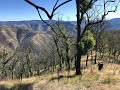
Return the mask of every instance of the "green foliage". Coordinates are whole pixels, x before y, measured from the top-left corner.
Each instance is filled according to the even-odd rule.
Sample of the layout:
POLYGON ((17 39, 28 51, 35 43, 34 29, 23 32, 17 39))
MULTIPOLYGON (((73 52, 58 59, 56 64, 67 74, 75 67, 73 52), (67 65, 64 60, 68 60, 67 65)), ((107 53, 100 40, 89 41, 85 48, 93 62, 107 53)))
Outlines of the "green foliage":
POLYGON ((85 55, 90 49, 94 48, 95 44, 95 40, 92 33, 89 31, 87 31, 83 38, 82 37, 80 44, 79 42, 80 49, 79 47, 80 51, 81 53, 82 51, 82 55, 85 55))
POLYGON ((83 0, 85 1, 80 1, 80 5, 78 6, 80 6, 80 10, 81 12, 85 12, 92 8, 93 4, 91 2, 91 5, 89 0, 83 0))
POLYGON ((83 16, 83 21, 86 21, 86 16, 83 16))

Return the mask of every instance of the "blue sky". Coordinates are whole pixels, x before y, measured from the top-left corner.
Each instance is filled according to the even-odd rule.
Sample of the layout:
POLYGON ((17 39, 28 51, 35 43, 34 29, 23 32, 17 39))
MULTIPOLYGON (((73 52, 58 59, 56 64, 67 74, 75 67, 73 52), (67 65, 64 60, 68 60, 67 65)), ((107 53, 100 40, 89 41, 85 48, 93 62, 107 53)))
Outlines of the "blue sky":
MULTIPOLYGON (((0 0, 0 21, 14 21, 29 20, 39 20, 39 17, 35 8, 31 6, 23 0, 0 0)), ((63 20, 76 20, 76 11, 75 11, 76 9, 74 0, 72 1, 74 2, 69 2, 69 3, 63 6, 57 11, 59 13, 53 18, 56 19, 57 19, 58 16, 62 17, 63 20)), ((56 0, 30 0, 37 4, 44 7, 50 12, 52 7, 54 4, 56 0)), ((120 11, 117 11, 119 12, 115 14, 111 13, 107 18, 109 19, 114 18, 120 18, 120 11)), ((46 15, 42 12, 41 13, 45 20, 46 19, 47 19, 46 15)), ((63 1, 65 0, 61 0, 61 2, 63 1)))

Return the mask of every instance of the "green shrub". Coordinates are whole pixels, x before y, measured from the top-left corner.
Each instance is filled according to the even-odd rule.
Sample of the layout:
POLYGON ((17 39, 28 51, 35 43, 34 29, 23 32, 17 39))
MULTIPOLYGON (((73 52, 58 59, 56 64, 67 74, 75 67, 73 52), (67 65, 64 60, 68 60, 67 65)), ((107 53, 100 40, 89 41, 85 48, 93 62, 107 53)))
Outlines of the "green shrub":
POLYGON ((108 84, 112 83, 112 79, 109 77, 105 78, 102 82, 102 84, 108 84))

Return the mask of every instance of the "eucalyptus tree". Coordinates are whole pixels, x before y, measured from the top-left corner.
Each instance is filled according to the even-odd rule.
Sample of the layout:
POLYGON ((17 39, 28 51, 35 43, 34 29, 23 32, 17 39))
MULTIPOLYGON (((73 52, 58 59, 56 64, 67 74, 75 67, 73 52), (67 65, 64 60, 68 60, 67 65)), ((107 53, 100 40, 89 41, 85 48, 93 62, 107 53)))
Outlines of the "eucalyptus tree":
POLYGON ((112 30, 108 32, 108 38, 107 36, 108 42, 108 47, 109 59, 110 61, 113 57, 114 60, 113 61, 116 62, 118 61, 118 62, 119 62, 120 48, 120 40, 119 42, 120 36, 120 31, 118 30, 112 30), (116 60, 117 60, 117 61, 114 61, 116 60))
POLYGON ((81 49, 82 55, 86 55, 87 53, 86 66, 89 64, 87 64, 88 60, 88 52, 94 48, 95 44, 96 43, 92 33, 90 32, 92 31, 87 31, 83 37, 80 43, 81 48, 80 46, 81 49))
POLYGON ((76 3, 76 9, 77 15, 76 13, 77 21, 77 33, 76 37, 77 35, 76 44, 76 58, 75 63, 76 71, 76 75, 82 75, 81 68, 81 59, 82 53, 81 48, 82 50, 80 43, 82 39, 82 38, 87 30, 91 27, 91 25, 97 24, 103 22, 107 15, 112 12, 116 12, 117 8, 118 5, 120 1, 118 0, 67 0, 62 3, 58 5, 58 2, 61 0, 56 0, 56 2, 52 9, 51 14, 49 14, 49 12, 43 7, 39 6, 28 0, 24 0, 27 2, 31 5, 35 7, 37 10, 39 15, 43 22, 47 24, 47 25, 51 27, 51 30, 55 33, 56 33, 54 29, 46 22, 42 19, 41 14, 39 10, 43 11, 47 16, 50 20, 52 20, 54 15, 57 10, 58 9, 65 4, 71 1, 75 1, 76 3), (83 21, 84 23, 84 27, 82 27, 83 21), (84 19, 85 17, 85 21, 84 19))
MULTIPOLYGON (((94 36, 96 43, 94 50, 95 50, 95 55, 94 64, 98 63, 97 62, 98 54, 101 53, 101 54, 104 53, 105 49, 107 52, 107 46, 106 48, 107 44, 107 39, 108 31, 109 23, 107 21, 103 21, 103 22, 92 26, 92 32, 94 36), (103 45, 103 43, 104 43, 104 44, 103 45)), ((102 56, 103 56, 103 55, 102 54, 102 56)))
POLYGON ((73 45, 74 43, 72 39, 70 38, 72 38, 64 28, 60 22, 61 21, 58 21, 56 26, 57 26, 58 33, 57 31, 57 35, 58 34, 57 36, 54 32, 55 36, 54 34, 54 41, 57 48, 57 51, 60 58, 61 56, 62 62, 63 60, 66 64, 67 70, 70 71, 70 66, 71 68, 70 63, 70 62, 73 58, 73 52, 72 48, 73 50, 73 45), (56 36, 58 40, 57 41, 56 43, 56 36), (57 43, 59 41, 62 43, 57 43))

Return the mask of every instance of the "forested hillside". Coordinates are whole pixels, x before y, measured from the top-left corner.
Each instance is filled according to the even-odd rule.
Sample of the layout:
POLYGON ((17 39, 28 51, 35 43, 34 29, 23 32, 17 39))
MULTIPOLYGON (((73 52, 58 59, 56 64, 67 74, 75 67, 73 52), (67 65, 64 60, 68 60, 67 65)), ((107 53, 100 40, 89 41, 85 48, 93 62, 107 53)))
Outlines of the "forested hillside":
POLYGON ((1 21, 0 22, 0 90, 120 90, 120 29, 120 18, 113 18, 113 15, 116 17, 119 15, 115 15, 119 8, 120 0, 57 0, 49 1, 41 0, 39 4, 37 0, 18 0, 18 2, 13 0, 13 3, 7 1, 7 3, 3 2, 7 7, 0 5, 1 14, 4 19, 0 17, 1 21), (30 20, 35 16, 35 12, 37 14, 36 18, 41 20, 30 20), (6 21, 8 20, 5 15, 9 15, 9 20, 14 17, 13 21, 6 21), (8 13, 4 12, 9 9, 12 12, 8 13), (15 19, 23 20, 24 21, 14 21, 15 19), (69 19, 65 21, 65 20, 64 15, 69 19), (14 9, 16 13, 13 14, 12 11, 14 9), (70 22, 70 17, 74 20, 70 22), (18 3, 21 5, 18 9, 18 3), (21 17, 24 17, 24 19, 18 19, 21 17), (66 4, 69 6, 65 8, 66 4), (16 9, 12 7, 17 6, 16 9), (61 14, 60 11, 64 13, 65 14, 61 14), (2 13, 6 13, 4 16, 2 13), (112 18, 109 21, 109 17, 112 18), (4 7, 2 10, 1 7, 4 7), (71 15, 69 16, 65 15, 71 15), (26 21, 24 20, 26 18, 26 21))
MULTIPOLYGON (((74 55, 76 51, 75 48, 74 44, 76 36, 75 26, 69 22, 62 22, 62 24, 58 23, 59 28, 56 28, 56 31, 63 30, 62 33, 67 32, 70 38, 69 39, 59 38, 61 37, 52 36, 52 33, 48 26, 46 25, 48 27, 44 27, 44 24, 34 23, 28 23, 23 24, 23 21, 22 23, 16 24, 14 23, 10 24, 0 25, 1 29, 0 33, 1 35, 1 70, 3 70, 3 72, 1 72, 1 78, 3 79, 8 77, 8 78, 12 77, 16 78, 20 78, 19 74, 23 77, 27 77, 32 76, 36 74, 40 74, 41 72, 40 71, 49 72, 53 72, 57 70, 59 63, 60 65, 60 70, 67 68, 67 69, 74 68, 75 55, 74 55), (16 70, 23 70, 22 73, 18 74, 15 69, 16 69, 16 67, 20 69, 16 70), (72 61, 69 61, 70 66, 63 66, 69 62, 65 60, 68 58, 72 61), (59 61, 60 57, 62 59, 59 61), (62 25, 64 26, 62 28, 61 24, 62 25), (54 42, 56 43, 54 46, 54 42), (68 54, 65 53, 68 52, 68 54), (17 66, 21 65, 20 66, 20 67, 17 66), (57 45, 57 50, 56 48, 57 45), (20 61, 22 60, 23 62, 20 61), (17 75, 19 76, 14 76, 17 75)), ((108 24, 102 23, 104 24, 99 24, 95 26, 91 29, 91 35, 89 34, 83 38, 83 55, 87 55, 89 58, 90 52, 93 52, 93 62, 94 63, 98 62, 97 59, 107 62, 111 62, 120 63, 119 57, 120 53, 120 41, 119 43, 120 35, 120 30, 109 30, 109 24, 108 24), (89 39, 89 37, 92 38, 93 36, 93 39, 89 39), (90 46, 88 45, 92 45, 92 47, 90 46)), ((86 58, 86 66, 88 61, 86 58)), ((61 31, 57 33, 61 34, 61 31)))

